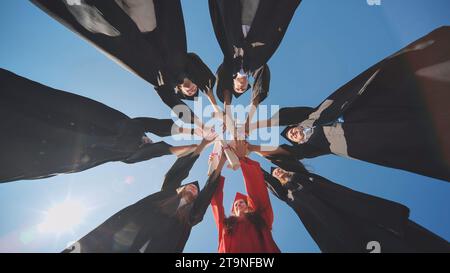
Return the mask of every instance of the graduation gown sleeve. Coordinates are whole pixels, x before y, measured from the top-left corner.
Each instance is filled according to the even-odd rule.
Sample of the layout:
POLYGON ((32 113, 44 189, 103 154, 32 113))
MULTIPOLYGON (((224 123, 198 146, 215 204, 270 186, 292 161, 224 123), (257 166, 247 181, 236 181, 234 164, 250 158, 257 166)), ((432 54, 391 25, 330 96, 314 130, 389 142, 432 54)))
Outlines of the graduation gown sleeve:
POLYGON ((213 216, 219 233, 219 242, 223 236, 223 230, 224 225, 225 215, 223 204, 223 191, 225 180, 225 178, 221 176, 218 185, 214 194, 211 200, 211 204, 213 216))
POLYGON ((203 188, 200 192, 192 207, 191 212, 190 222, 192 226, 197 224, 202 221, 207 209, 209 206, 215 193, 216 193, 218 186, 223 182, 224 178, 215 172, 213 172, 208 178, 207 182, 203 188))
POLYGON ((269 228, 271 228, 273 221, 273 213, 267 189, 264 180, 264 176, 261 170, 259 163, 248 158, 245 158, 240 160, 242 172, 243 172, 244 180, 249 200, 249 205, 254 211, 259 213, 262 217, 269 228))
MULTIPOLYGON (((253 73, 254 81, 252 93, 252 98, 251 100, 254 105, 258 105, 267 98, 269 92, 270 84, 270 70, 267 64, 265 64, 259 68, 253 73)), ((239 96, 234 95, 237 97, 239 96)))
POLYGON ((213 89, 216 81, 216 78, 214 74, 208 67, 201 59, 197 54, 193 53, 187 53, 187 71, 189 77, 198 87, 201 91, 205 92, 213 89))
POLYGON ((139 123, 139 124, 142 128, 144 132, 152 133, 160 137, 165 137, 170 136, 172 135, 171 131, 174 124, 173 120, 171 119, 160 119, 144 117, 140 117, 142 118, 134 118, 133 121, 135 121, 139 123))
POLYGON ((123 161, 124 163, 133 164, 135 163, 144 161, 163 156, 172 154, 170 150, 172 146, 168 144, 165 142, 158 142, 156 143, 151 143, 145 144, 138 148, 138 150, 124 160, 123 161))
POLYGON ((444 239, 431 232, 413 221, 409 220, 406 225, 405 236, 405 240, 410 247, 418 252, 425 253, 450 253, 450 243, 444 239))
POLYGON ((309 115, 313 112, 314 109, 310 107, 284 107, 279 110, 278 115, 279 125, 282 126, 286 126, 298 124, 303 121, 307 119, 309 115))
POLYGON ((392 168, 404 170, 443 180, 450 181, 450 146, 448 125, 449 115, 448 106, 445 102, 449 101, 450 87, 449 75, 450 27, 441 27, 374 65, 340 88, 327 98, 322 105, 327 106, 315 120, 314 125, 328 129, 327 139, 336 154, 392 168), (339 117, 343 117, 342 130, 327 126, 339 117), (384 138, 372 138, 380 132, 384 132, 389 136, 384 138))
POLYGON ((166 174, 161 190, 162 191, 175 190, 180 187, 183 180, 188 177, 190 171, 195 163, 199 157, 199 155, 195 155, 195 157, 192 153, 185 156, 178 158, 176 161, 166 174))
POLYGON ((244 66, 251 71, 254 71, 268 62, 280 45, 284 37, 297 8, 300 4, 302 0, 281 0, 277 1, 265 0, 261 0, 255 17, 252 24, 250 31, 247 36, 244 43, 244 66))
POLYGON ((132 119, 123 113, 103 104, 85 97, 46 86, 14 74, 0 68, 0 113, 4 118, 0 124, 0 147, 2 151, 0 162, 3 167, 0 171, 0 181, 4 182, 25 179, 46 178, 57 174, 78 172, 112 161, 136 162, 167 154, 170 146, 161 144, 139 146, 142 142, 142 137, 146 130, 160 129, 160 123, 164 123, 167 131, 169 120, 160 121, 150 118, 132 119))
POLYGON ((216 38, 224 55, 225 62, 233 62, 234 56, 234 47, 242 47, 243 37, 241 19, 241 6, 240 1, 234 0, 229 1, 225 0, 209 0, 209 9, 212 23, 216 38))
POLYGON ((169 79, 171 85, 175 84, 174 80, 179 80, 180 75, 184 74, 186 69, 186 63, 187 45, 186 32, 183 12, 180 0, 153 0, 155 7, 157 22, 158 25, 153 35, 155 36, 150 38, 151 43, 157 43, 159 47, 160 53, 164 60, 165 72, 169 72, 173 78, 169 79))
POLYGON ((75 5, 68 4, 64 1, 42 0, 32 0, 32 2, 52 17, 88 41, 122 66, 155 86, 159 86, 158 79, 164 62, 157 47, 146 40, 136 24, 120 7, 115 1, 81 1, 79 5, 74 1, 75 5))
POLYGON ((306 143, 305 144, 295 145, 293 146, 284 144, 280 146, 280 147, 288 152, 299 160, 306 158, 314 158, 320 156, 330 154, 327 151, 318 149, 315 147, 306 143))

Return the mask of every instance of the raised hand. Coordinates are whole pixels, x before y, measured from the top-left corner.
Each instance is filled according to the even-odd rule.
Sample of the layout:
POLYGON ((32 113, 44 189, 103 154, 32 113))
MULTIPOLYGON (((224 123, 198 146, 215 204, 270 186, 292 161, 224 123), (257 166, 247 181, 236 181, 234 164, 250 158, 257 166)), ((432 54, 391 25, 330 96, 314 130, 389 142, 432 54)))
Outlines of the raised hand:
POLYGON ((217 139, 218 135, 215 131, 214 127, 205 127, 202 132, 203 141, 206 141, 208 143, 212 142, 217 139))
POLYGON ((232 148, 234 152, 239 159, 245 158, 248 154, 248 142, 244 140, 235 140, 232 148))

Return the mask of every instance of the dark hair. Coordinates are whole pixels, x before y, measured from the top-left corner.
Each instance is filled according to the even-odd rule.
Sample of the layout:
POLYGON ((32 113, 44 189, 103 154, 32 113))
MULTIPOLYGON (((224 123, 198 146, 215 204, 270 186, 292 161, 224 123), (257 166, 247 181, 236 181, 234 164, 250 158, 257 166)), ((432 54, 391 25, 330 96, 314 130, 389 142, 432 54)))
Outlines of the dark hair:
MULTIPOLYGON (((258 232, 262 237, 262 232, 261 234, 262 229, 266 227, 267 226, 264 220, 261 215, 257 212, 256 212, 250 211, 252 212, 248 212, 244 213, 243 217, 246 217, 255 227, 258 231, 258 232)), ((227 234, 232 234, 234 230, 234 228, 237 222, 238 218, 238 217, 233 215, 224 219, 224 227, 227 234)))

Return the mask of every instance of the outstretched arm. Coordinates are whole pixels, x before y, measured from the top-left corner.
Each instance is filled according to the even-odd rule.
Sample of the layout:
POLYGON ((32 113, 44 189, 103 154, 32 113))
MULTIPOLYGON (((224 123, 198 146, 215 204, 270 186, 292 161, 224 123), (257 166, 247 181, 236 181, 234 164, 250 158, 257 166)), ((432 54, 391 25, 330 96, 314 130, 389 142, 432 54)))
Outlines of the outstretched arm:
POLYGON ((224 179, 221 175, 221 171, 226 161, 226 157, 223 155, 220 160, 219 164, 215 171, 208 177, 208 180, 195 201, 191 213, 190 223, 193 226, 201 222, 207 209, 213 198, 221 182, 223 184, 224 179))
POLYGON ((150 143, 142 145, 138 150, 124 160, 123 161, 124 163, 131 164, 144 161, 163 156, 171 154, 174 147, 170 145, 165 142, 159 142, 155 143, 150 143))
POLYGON ((276 155, 289 155, 289 152, 284 149, 280 146, 279 147, 267 146, 254 145, 248 144, 248 149, 250 152, 254 152, 259 155, 264 157, 276 155))
POLYGON ((270 70, 268 66, 264 65, 257 70, 254 75, 254 82, 251 102, 249 106, 250 108, 245 124, 246 132, 249 132, 250 125, 258 107, 262 101, 266 99, 268 95, 270 86, 270 70))
POLYGON ((218 229, 219 237, 219 241, 222 236, 225 217, 224 209, 223 204, 223 190, 224 186, 225 178, 221 176, 218 185, 214 194, 211 200, 211 204, 213 216, 215 220, 218 229))
POLYGON ((163 184, 161 188, 161 191, 171 190, 175 190, 180 187, 183 180, 188 177, 189 173, 197 159, 198 159, 199 155, 195 155, 192 152, 191 154, 178 158, 166 174, 163 184))
POLYGON ((314 108, 308 107, 286 107, 282 108, 269 119, 267 120, 259 120, 255 122, 250 124, 250 132, 256 129, 271 127, 282 126, 288 126, 292 125, 297 124, 307 119, 310 114, 314 111, 314 108))
POLYGON ((175 190, 180 187, 182 182, 188 175, 194 164, 199 157, 200 154, 203 150, 213 139, 205 138, 195 149, 192 153, 189 154, 182 157, 178 158, 171 168, 166 174, 161 190, 175 190))
POLYGON ((240 158, 240 162, 245 184, 249 199, 249 207, 262 216, 268 226, 271 227, 273 222, 273 213, 269 198, 267 189, 265 185, 264 178, 261 168, 259 163, 250 159, 246 157, 248 152, 248 142, 241 140, 235 140, 234 153, 240 158))
POLYGON ((273 222, 273 213, 267 189, 265 185, 264 178, 261 168, 259 163, 248 158, 243 158, 240 160, 246 188, 249 198, 249 206, 262 216, 268 226, 271 227, 273 222))
POLYGON ((280 146, 276 147, 269 146, 249 145, 249 151, 254 152, 263 157, 282 156, 294 156, 297 160, 301 160, 305 158, 313 158, 324 155, 328 154, 328 153, 318 149, 315 147, 306 143, 307 144, 295 145, 293 146, 284 144, 280 146))
MULTIPOLYGON (((164 137, 172 135, 172 130, 175 125, 172 119, 160 119, 145 117, 140 117, 138 118, 134 118, 133 121, 138 122, 142 129, 146 132, 152 133, 160 137, 164 137)), ((177 128, 179 128, 178 125, 177 128)))

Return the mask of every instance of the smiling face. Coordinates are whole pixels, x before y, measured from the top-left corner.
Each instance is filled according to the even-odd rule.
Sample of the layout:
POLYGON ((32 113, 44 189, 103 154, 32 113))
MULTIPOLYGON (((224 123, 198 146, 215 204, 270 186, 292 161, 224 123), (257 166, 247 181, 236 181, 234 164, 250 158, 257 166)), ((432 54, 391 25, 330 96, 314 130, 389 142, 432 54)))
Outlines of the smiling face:
POLYGON ((242 213, 244 213, 248 211, 248 205, 245 200, 241 199, 237 200, 236 200, 233 205, 234 214, 239 217, 242 213))
POLYGON ((286 184, 290 179, 292 175, 291 173, 284 170, 280 168, 276 168, 273 172, 272 174, 275 178, 279 180, 281 184, 286 184))
POLYGON ((242 76, 238 75, 233 81, 234 86, 234 90, 238 93, 242 94, 243 93, 247 90, 248 84, 248 78, 246 75, 242 76))
POLYGON ((198 86, 189 79, 185 78, 182 84, 178 85, 178 87, 185 96, 191 97, 196 95, 198 91, 198 86))
POLYGON ((289 129, 287 133, 287 135, 288 139, 296 143, 302 143, 300 142, 304 139, 304 135, 301 129, 297 127, 292 127, 294 128, 289 129))

